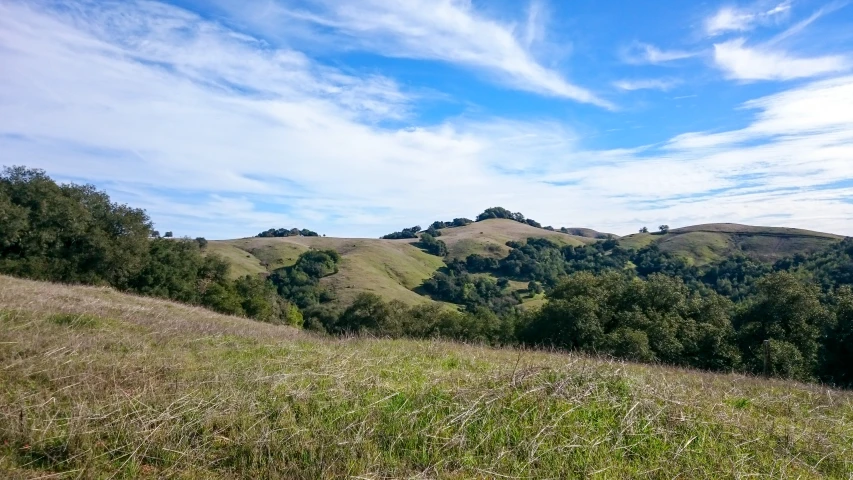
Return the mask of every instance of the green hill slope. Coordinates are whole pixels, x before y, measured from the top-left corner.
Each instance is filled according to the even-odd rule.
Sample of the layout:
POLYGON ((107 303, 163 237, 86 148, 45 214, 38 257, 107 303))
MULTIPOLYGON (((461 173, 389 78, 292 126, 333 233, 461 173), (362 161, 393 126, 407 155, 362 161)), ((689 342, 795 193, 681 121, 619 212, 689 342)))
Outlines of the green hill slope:
POLYGON ((853 394, 819 386, 629 364, 564 354, 493 349, 434 341, 316 338, 289 328, 224 316, 170 302, 125 295, 103 288, 64 286, 0 277, 0 477, 5 478, 457 478, 849 478, 853 473, 853 394))
MULTIPOLYGON (((342 256, 339 272, 324 279, 320 282, 334 290, 338 303, 347 304, 360 292, 377 293, 387 300, 397 299, 410 305, 431 300, 412 291, 445 264, 441 258, 428 254, 412 244, 417 240, 354 239, 323 237, 252 238, 208 242, 209 252, 222 255, 233 264, 232 275, 237 276, 267 272, 293 264, 301 253, 310 249, 333 249, 342 256)), ((509 252, 506 242, 511 240, 522 241, 532 237, 549 238, 559 243, 577 245, 595 241, 594 239, 547 231, 509 220, 492 219, 462 227, 443 229, 440 239, 447 244, 451 258, 463 258, 473 253, 500 258, 509 252)))
MULTIPOLYGON (((208 242, 208 252, 221 255, 232 263, 232 276, 255 275, 270 272, 293 264, 300 254, 310 249, 333 249, 342 255, 338 273, 322 279, 322 283, 334 291, 339 304, 347 304, 360 292, 373 292, 388 300, 396 299, 411 305, 430 300, 412 291, 444 264, 441 258, 428 254, 417 247, 414 239, 395 240, 312 237, 252 238, 208 242)), ((620 245, 630 248, 640 248, 655 243, 664 251, 677 255, 698 266, 718 261, 735 254, 743 254, 759 260, 771 262, 798 253, 811 253, 843 238, 837 235, 790 228, 762 227, 731 224, 708 224, 670 230, 667 234, 634 234, 619 238, 620 245)), ((506 219, 491 219, 460 227, 442 229, 440 239, 448 245, 448 259, 463 259, 472 253, 494 258, 504 258, 509 252, 508 241, 523 241, 529 238, 547 238, 559 244, 578 246, 601 240, 592 237, 599 233, 586 229, 572 229, 577 235, 549 231, 506 219)))
POLYGON ((665 234, 653 233, 642 233, 625 236, 619 239, 621 245, 631 248, 640 248, 655 243, 663 251, 680 256, 697 265, 702 265, 721 260, 728 256, 742 254, 758 260, 770 262, 799 253, 811 253, 838 241, 844 237, 838 235, 790 228, 751 226, 725 223, 700 225, 674 229, 665 234))
POLYGON ((281 238, 251 238, 212 242, 222 249, 236 249, 244 254, 240 259, 250 255, 256 264, 267 266, 261 271, 270 271, 293 264, 301 253, 310 249, 331 249, 337 251, 342 257, 338 273, 325 278, 320 282, 335 292, 338 303, 347 304, 360 292, 373 292, 388 300, 396 299, 411 305, 430 300, 412 291, 444 264, 440 258, 426 253, 407 242, 375 239, 355 239, 320 237, 285 237, 281 238))

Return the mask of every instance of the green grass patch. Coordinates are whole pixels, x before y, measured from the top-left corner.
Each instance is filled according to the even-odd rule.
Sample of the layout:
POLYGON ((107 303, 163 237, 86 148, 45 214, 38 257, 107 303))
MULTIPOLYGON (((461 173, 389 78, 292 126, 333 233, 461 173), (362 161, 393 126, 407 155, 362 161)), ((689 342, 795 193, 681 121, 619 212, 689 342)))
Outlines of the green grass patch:
POLYGON ((100 317, 88 314, 64 313, 55 313, 57 314, 48 315, 46 319, 50 323, 57 325, 75 328, 96 328, 104 326, 107 321, 100 317))

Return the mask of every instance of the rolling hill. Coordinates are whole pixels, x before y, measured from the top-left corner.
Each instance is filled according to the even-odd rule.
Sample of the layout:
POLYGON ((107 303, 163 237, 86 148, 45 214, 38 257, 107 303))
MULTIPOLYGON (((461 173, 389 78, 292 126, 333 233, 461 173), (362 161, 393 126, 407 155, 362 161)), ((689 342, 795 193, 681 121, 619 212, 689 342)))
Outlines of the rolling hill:
POLYGON ((631 248, 639 248, 656 243, 661 250, 681 257, 698 266, 717 261, 736 254, 742 254, 757 260, 770 262, 799 253, 811 253, 843 239, 843 236, 806 230, 790 228, 753 226, 725 223, 692 226, 670 230, 666 233, 638 233, 619 238, 621 245, 631 248))
POLYGON ((276 326, 156 299, 122 294, 107 288, 60 285, 0 277, 0 478, 43 478, 454 478, 849 478, 853 473, 853 394, 823 386, 627 363, 568 354, 488 348, 450 342, 318 337, 284 326, 276 326))
MULTIPOLYGON (((325 278, 321 282, 335 292, 338 301, 345 305, 360 292, 370 292, 378 294, 389 300, 396 299, 411 305, 430 300, 412 291, 445 264, 441 258, 429 254, 414 245, 415 239, 394 240, 354 238, 308 237, 256 237, 208 242, 209 252, 222 255, 234 265, 231 275, 260 274, 293 264, 301 253, 310 249, 331 249, 337 251, 342 258, 338 273, 325 278)), ((450 258, 464 258, 474 253, 499 259, 509 253, 506 241, 523 241, 529 238, 548 238, 562 244, 579 245, 596 241, 590 238, 548 231, 506 219, 491 219, 460 227, 443 229, 440 239, 447 244, 450 258)))
MULTIPOLYGON (((232 263, 232 276, 264 274, 293 264, 301 253, 313 249, 333 249, 343 256, 338 273, 325 278, 320 282, 335 292, 338 303, 347 304, 360 292, 373 292, 388 300, 398 300, 411 305, 431 300, 412 291, 444 265, 444 261, 417 248, 415 239, 390 240, 353 238, 308 237, 295 236, 282 238, 258 237, 208 242, 208 251, 222 256, 232 263)), ((842 236, 799 229, 728 224, 707 224, 674 229, 665 234, 655 233, 633 234, 616 239, 626 248, 641 248, 655 243, 662 250, 684 258, 694 265, 701 266, 735 254, 743 254, 761 261, 771 262, 797 253, 810 253, 840 240, 842 236)), ((463 259, 472 254, 503 259, 509 252, 508 241, 524 241, 529 238, 547 238, 559 244, 579 246, 599 241, 603 234, 590 229, 570 229, 575 235, 545 230, 506 219, 490 219, 459 227, 442 229, 439 239, 447 244, 449 259, 463 259)))
POLYGON ((596 239, 585 236, 566 234, 533 227, 529 225, 506 219, 491 219, 478 222, 462 227, 443 229, 440 239, 448 245, 448 257, 453 258, 463 259, 472 254, 479 254, 486 257, 503 258, 509 253, 509 248, 505 245, 509 241, 524 241, 529 238, 547 238, 560 244, 573 245, 577 246, 595 242, 596 239))

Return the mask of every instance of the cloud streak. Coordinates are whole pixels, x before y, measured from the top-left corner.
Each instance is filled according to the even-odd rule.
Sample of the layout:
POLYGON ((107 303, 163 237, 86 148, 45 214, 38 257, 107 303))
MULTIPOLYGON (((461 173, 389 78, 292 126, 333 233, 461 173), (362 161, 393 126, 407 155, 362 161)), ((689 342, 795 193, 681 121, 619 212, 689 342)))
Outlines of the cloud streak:
MULTIPOLYGON (((382 0, 365 0, 358 2, 345 2, 326 0, 314 0, 298 7, 286 1, 267 0, 251 2, 236 8, 232 2, 219 2, 234 16, 259 27, 274 36, 289 36, 288 29, 282 25, 302 24, 310 33, 302 37, 324 37, 337 44, 345 44, 347 48, 365 50, 395 57, 436 60, 483 72, 500 83, 521 90, 554 97, 564 98, 612 109, 612 104, 588 89, 570 82, 557 70, 545 67, 535 59, 528 48, 542 37, 545 10, 539 3, 533 3, 529 9, 526 27, 516 35, 515 27, 484 16, 473 8, 470 2, 462 0, 413 0, 402 2, 390 2, 382 0)), ((293 33, 297 35, 302 31, 297 29, 293 33)))
MULTIPOLYGON (((727 78, 746 81, 772 80, 781 81, 822 76, 844 72, 850 68, 850 59, 845 55, 805 55, 794 53, 782 45, 792 38, 805 31, 807 27, 823 16, 841 7, 840 3, 825 6, 814 13, 766 41, 753 45, 747 45, 747 40, 741 37, 714 44, 713 57, 716 66, 724 72, 727 78)), ((757 24, 765 24, 788 17, 791 2, 784 2, 769 10, 765 11, 754 7, 750 10, 734 10, 729 7, 723 8, 713 17, 709 18, 706 24, 709 35, 715 35, 730 31, 748 31, 757 24)))
POLYGON ((705 21, 705 31, 710 36, 715 36, 730 32, 744 32, 752 29, 757 25, 773 23, 787 17, 791 8, 791 0, 777 4, 771 8, 766 8, 766 2, 761 2, 749 8, 740 8, 729 6, 723 7, 705 21))
POLYGON ((648 89, 666 91, 674 87, 680 83, 678 80, 672 79, 637 79, 627 80, 620 80, 613 83, 616 88, 626 91, 632 91, 648 89))
POLYGON ((625 62, 634 65, 653 64, 661 64, 689 58, 696 56, 697 52, 692 52, 681 50, 663 50, 653 45, 637 42, 630 47, 623 51, 622 56, 625 62))
POLYGON ((842 55, 830 55, 807 58, 798 57, 782 50, 774 50, 765 46, 749 47, 745 45, 745 39, 740 38, 714 45, 714 60, 717 66, 725 72, 727 78, 741 80, 753 81, 760 80, 790 80, 800 78, 806 78, 834 73, 842 72, 849 69, 849 61, 842 55))

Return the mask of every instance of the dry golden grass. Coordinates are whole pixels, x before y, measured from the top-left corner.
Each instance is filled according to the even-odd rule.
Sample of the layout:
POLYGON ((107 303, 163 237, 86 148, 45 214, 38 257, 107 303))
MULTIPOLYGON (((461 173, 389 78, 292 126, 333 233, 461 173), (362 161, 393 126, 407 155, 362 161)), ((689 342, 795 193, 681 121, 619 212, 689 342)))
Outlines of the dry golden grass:
POLYGON ((460 227, 443 229, 440 239, 448 245, 449 258, 458 258, 463 259, 472 254, 478 254, 489 257, 503 258, 510 252, 505 242, 512 241, 524 241, 530 238, 547 238, 559 244, 565 244, 577 246, 595 242, 593 238, 572 235, 549 231, 506 219, 491 219, 460 227))
POLYGON ((574 355, 469 346, 446 342, 369 339, 331 340, 158 300, 127 296, 105 289, 54 285, 0 276, 0 478, 606 478, 851 478, 853 471, 853 394, 819 386, 622 363, 574 355))
POLYGON ((0 308, 9 311, 18 311, 37 316, 53 315, 80 316, 93 315, 143 329, 153 335, 168 337, 174 333, 200 335, 231 335, 267 339, 284 339, 302 335, 302 331, 286 326, 279 326, 236 317, 218 314, 205 309, 159 299, 122 293, 106 287, 75 286, 54 284, 18 279, 0 275, 0 308))

